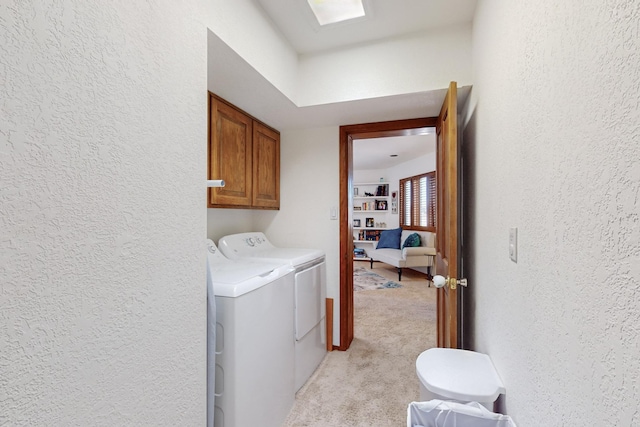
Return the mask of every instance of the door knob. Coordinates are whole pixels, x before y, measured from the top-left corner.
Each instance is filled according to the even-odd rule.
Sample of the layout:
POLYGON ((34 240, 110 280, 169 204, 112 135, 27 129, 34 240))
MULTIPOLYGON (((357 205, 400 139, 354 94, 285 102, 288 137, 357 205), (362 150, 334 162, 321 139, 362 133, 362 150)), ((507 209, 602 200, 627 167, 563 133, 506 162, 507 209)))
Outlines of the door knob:
POLYGON ((450 289, 455 290, 458 285, 462 286, 467 287, 467 279, 460 279, 460 280, 453 278, 448 277, 446 278, 440 275, 436 275, 433 279, 434 286, 437 288, 441 288, 448 285, 450 289))
POLYGON ((444 277, 440 275, 437 275, 433 277, 433 281, 434 285, 436 288, 440 288, 444 287, 447 283, 448 282, 448 278, 445 279, 444 277))

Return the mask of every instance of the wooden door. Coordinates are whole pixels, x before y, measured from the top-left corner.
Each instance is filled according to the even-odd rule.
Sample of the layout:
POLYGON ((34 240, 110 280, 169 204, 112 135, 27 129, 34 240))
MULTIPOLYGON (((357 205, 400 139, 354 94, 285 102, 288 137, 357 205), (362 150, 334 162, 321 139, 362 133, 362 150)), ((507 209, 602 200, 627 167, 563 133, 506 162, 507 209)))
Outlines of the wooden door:
POLYGON ((252 163, 253 159, 252 148, 252 118, 217 98, 211 95, 210 112, 210 120, 209 179, 224 179, 226 187, 218 188, 211 188, 209 196, 209 206, 251 206, 252 194, 252 163))
MULTIPOLYGON (((458 181, 459 151, 457 133, 457 86, 455 82, 451 82, 436 124, 437 142, 436 156, 437 192, 436 216, 437 220, 436 247, 436 273, 441 276, 459 279, 459 226, 458 181)), ((437 347, 456 348, 461 347, 458 332, 458 287, 454 285, 450 287, 449 282, 437 291, 437 347)))
POLYGON ((267 209, 279 209, 280 203, 279 183, 280 175, 280 134, 272 129, 254 120, 253 127, 253 185, 252 206, 267 209))

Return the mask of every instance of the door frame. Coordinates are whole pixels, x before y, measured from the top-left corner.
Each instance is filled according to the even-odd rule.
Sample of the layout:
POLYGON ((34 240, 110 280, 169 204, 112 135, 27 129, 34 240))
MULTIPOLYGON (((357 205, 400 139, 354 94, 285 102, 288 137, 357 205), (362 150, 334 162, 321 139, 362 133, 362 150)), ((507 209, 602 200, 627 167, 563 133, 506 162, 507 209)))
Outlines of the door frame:
POLYGON ((353 140, 371 138, 418 135, 426 133, 425 128, 436 128, 437 116, 428 118, 422 118, 371 123, 340 126, 339 166, 340 172, 339 178, 340 194, 339 206, 340 218, 340 344, 335 349, 344 351, 348 349, 354 337, 353 286, 353 226, 351 206, 353 202, 353 140))

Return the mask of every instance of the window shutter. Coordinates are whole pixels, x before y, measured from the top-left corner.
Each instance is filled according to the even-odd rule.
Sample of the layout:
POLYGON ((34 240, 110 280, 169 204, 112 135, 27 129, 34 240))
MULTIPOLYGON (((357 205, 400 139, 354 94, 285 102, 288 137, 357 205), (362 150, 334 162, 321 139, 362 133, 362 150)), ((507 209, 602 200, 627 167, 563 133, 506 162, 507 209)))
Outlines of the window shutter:
POLYGON ((404 181, 403 196, 404 194, 402 225, 408 226, 408 227, 412 225, 411 194, 412 184, 410 180, 404 181))
POLYGON ((428 203, 427 194, 427 176, 419 177, 419 186, 418 201, 417 205, 419 210, 417 218, 419 218, 419 225, 422 227, 428 227, 427 218, 427 201, 428 203))
POLYGON ((412 185, 412 205, 411 203, 412 211, 412 217, 411 226, 420 226, 420 198, 419 200, 420 194, 420 183, 418 177, 412 177, 411 181, 412 185))
POLYGON ((408 229, 435 231, 435 217, 436 189, 435 172, 432 172, 402 179, 399 181, 400 195, 400 223, 401 227, 408 229))
POLYGON ((435 228, 436 224, 436 181, 436 177, 434 173, 429 180, 427 193, 428 193, 429 202, 428 205, 428 214, 429 222, 428 226, 435 228))

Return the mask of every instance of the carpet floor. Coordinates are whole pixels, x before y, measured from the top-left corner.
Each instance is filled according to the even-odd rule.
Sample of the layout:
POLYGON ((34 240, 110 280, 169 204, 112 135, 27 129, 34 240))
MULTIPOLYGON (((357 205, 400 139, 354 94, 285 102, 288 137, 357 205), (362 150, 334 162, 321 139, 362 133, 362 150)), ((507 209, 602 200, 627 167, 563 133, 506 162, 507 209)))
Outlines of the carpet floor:
POLYGON ((389 279, 374 272, 368 268, 362 267, 355 267, 353 274, 353 281, 354 291, 371 290, 377 289, 396 288, 403 287, 400 283, 389 279))
MULTIPOLYGON (((419 385, 415 370, 415 361, 419 353, 436 345, 436 292, 434 287, 428 287, 425 275, 407 269, 403 274, 401 288, 365 290, 354 293, 354 339, 348 351, 330 351, 309 380, 296 395, 296 402, 284 425, 286 427, 358 427, 363 426, 389 427, 406 425, 406 413, 409 402, 419 399, 419 385)), ((398 279, 395 268, 376 262, 373 271, 389 280, 398 279)), ((357 262, 355 267, 362 267, 364 263, 357 262)))

